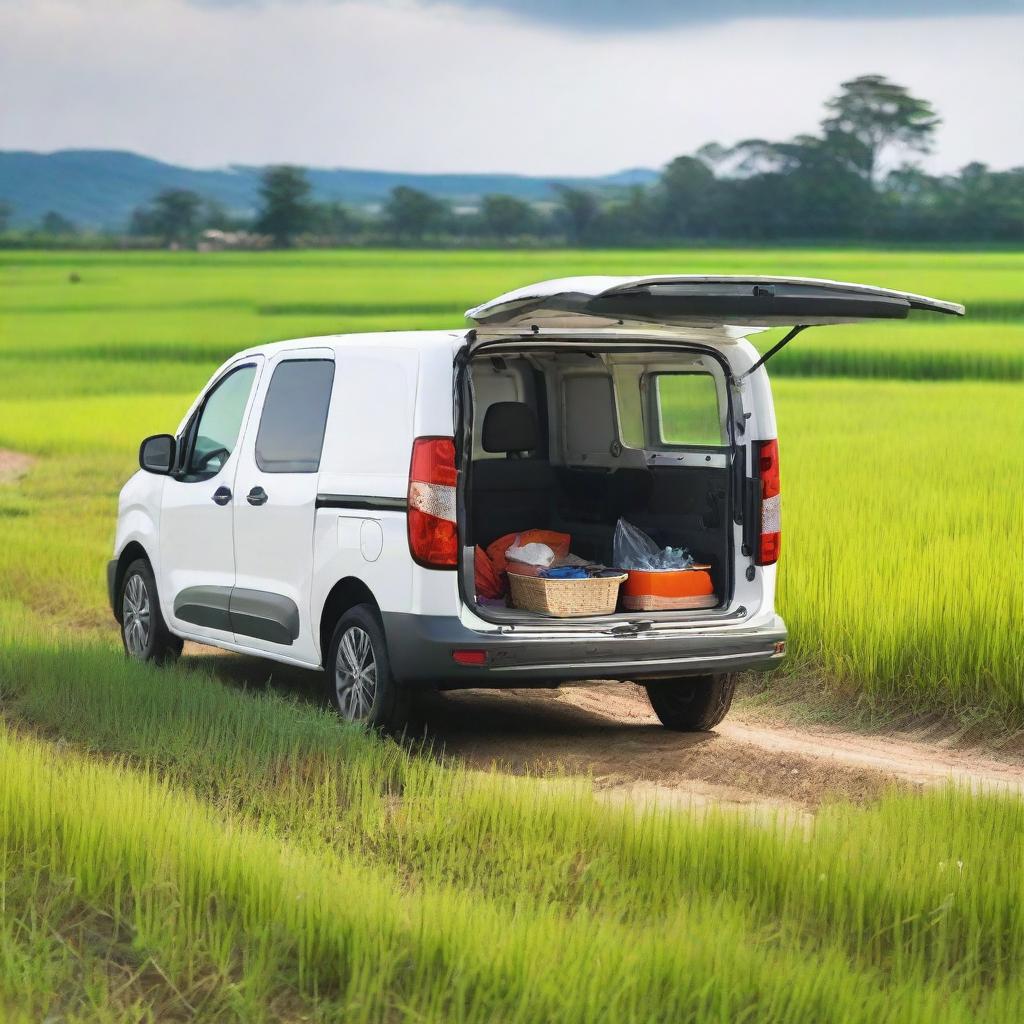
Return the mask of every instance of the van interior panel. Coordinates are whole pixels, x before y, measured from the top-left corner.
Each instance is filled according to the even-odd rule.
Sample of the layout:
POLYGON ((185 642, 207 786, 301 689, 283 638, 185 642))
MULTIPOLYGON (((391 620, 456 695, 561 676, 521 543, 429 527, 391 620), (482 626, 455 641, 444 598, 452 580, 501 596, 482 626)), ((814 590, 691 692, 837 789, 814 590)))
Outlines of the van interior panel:
MULTIPOLYGON (((463 548, 486 547, 500 536, 536 528, 570 534, 572 553, 614 568, 613 537, 620 517, 647 533, 659 546, 685 547, 698 563, 708 563, 720 608, 728 604, 732 586, 733 533, 727 381, 718 360, 701 350, 670 352, 585 352, 576 344, 571 349, 519 354, 480 354, 469 363, 469 404, 472 423, 472 449, 465 500, 469 518, 463 548)), ((538 615, 532 612, 487 608, 483 615, 503 621, 538 615)), ((693 611, 671 613, 686 618, 693 611)))

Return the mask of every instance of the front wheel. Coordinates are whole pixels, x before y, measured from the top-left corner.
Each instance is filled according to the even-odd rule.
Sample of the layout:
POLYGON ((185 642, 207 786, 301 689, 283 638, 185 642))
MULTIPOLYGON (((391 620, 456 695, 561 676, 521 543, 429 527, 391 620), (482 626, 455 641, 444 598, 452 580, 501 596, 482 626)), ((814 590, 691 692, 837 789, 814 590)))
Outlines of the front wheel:
POLYGON ((341 617, 333 632, 326 665, 327 696, 342 719, 391 732, 401 732, 410 722, 410 703, 408 691, 395 680, 391 673, 384 633, 376 612, 370 605, 359 605, 352 608, 341 617))
POLYGON ((735 676, 722 674, 653 681, 644 685, 651 705, 664 727, 677 731, 694 732, 707 731, 719 724, 728 712, 731 705, 735 688, 735 676))
POLYGON ((178 656, 182 650, 183 642, 169 632, 161 614, 155 579, 149 563, 143 559, 137 559, 128 566, 122 578, 119 594, 121 637, 126 655, 133 660, 161 664, 178 656))

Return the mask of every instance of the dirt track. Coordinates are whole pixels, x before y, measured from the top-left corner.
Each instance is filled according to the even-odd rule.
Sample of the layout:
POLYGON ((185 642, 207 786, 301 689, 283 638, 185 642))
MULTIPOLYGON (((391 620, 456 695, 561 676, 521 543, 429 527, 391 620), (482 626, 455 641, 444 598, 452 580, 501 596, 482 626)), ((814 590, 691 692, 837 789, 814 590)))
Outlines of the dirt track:
POLYGON ((893 784, 910 787, 936 785, 951 780, 976 788, 1024 793, 1024 761, 996 760, 975 751, 957 751, 900 738, 867 736, 825 728, 805 728, 748 722, 736 711, 711 734, 676 734, 662 728, 651 711, 641 688, 631 686, 593 685, 552 691, 478 692, 438 695, 427 710, 432 735, 444 744, 447 752, 481 768, 495 763, 512 771, 539 771, 556 766, 571 773, 592 775, 596 789, 614 797, 671 805, 715 803, 754 809, 786 807, 808 811, 829 798, 871 799, 893 784))
MULTIPOLYGON (((639 687, 617 684, 596 684, 552 690, 470 691, 430 695, 422 704, 426 737, 436 749, 475 768, 537 774, 551 772, 592 777, 595 788, 608 799, 676 806, 722 805, 756 812, 782 809, 805 815, 828 799, 869 800, 891 786, 921 787, 953 780, 974 788, 1024 793, 1024 758, 997 759, 983 752, 905 738, 857 734, 824 727, 794 727, 746 720, 736 709, 712 734, 677 734, 661 728, 639 687)), ((233 655, 215 658, 215 671, 228 680, 253 686, 270 685, 317 698, 321 686, 320 675, 233 655)), ((185 656, 210 666, 209 649, 189 644, 185 656)))
POLYGON ((36 461, 33 456, 5 449, 0 449, 0 483, 10 483, 16 481, 28 471, 36 461))

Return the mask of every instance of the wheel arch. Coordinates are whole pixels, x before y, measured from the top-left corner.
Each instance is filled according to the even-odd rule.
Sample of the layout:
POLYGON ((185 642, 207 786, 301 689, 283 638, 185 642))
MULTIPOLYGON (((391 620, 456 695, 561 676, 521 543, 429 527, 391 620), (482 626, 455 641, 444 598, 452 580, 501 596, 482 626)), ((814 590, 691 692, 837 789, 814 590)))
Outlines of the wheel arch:
POLYGON ((318 632, 321 660, 325 662, 334 627, 345 612, 358 605, 366 604, 372 607, 383 628, 379 605, 370 588, 359 577, 347 576, 336 582, 328 594, 323 606, 319 619, 318 632))
POLYGON ((118 622, 122 622, 121 607, 121 589, 127 567, 133 562, 139 559, 144 559, 149 565, 151 570, 155 573, 153 561, 145 547, 138 540, 131 540, 124 547, 118 557, 114 583, 114 612, 115 618, 118 622))

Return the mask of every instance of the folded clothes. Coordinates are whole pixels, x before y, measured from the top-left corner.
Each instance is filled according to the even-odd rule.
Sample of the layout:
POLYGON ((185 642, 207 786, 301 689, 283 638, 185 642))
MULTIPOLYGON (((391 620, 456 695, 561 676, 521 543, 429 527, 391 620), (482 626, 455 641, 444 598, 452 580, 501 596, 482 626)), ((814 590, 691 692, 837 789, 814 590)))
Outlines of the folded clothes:
POLYGON ((550 579, 587 579, 590 575, 585 568, 573 565, 564 565, 552 567, 542 569, 539 574, 540 577, 550 579))

